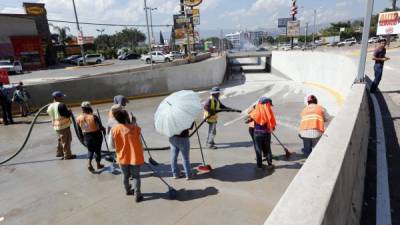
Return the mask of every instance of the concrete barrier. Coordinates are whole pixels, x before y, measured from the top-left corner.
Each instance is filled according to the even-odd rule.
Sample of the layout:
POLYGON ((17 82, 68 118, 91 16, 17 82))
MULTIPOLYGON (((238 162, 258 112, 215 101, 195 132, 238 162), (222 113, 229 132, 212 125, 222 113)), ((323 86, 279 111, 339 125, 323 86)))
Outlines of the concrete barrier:
POLYGON ((67 94, 66 100, 68 104, 76 105, 85 100, 91 101, 95 103, 110 101, 116 94, 122 94, 131 98, 165 94, 184 89, 202 89, 221 84, 224 78, 226 67, 226 57, 218 57, 205 60, 210 55, 200 56, 204 60, 196 63, 174 66, 167 66, 163 65, 157 66, 152 70, 139 70, 127 71, 111 74, 99 75, 82 78, 52 82, 42 84, 25 86, 33 98, 33 105, 37 107, 44 105, 51 101, 51 93, 55 90, 59 90, 67 94))
POLYGON ((292 51, 288 52, 282 51, 272 51, 272 73, 281 73, 286 75, 293 79, 294 81, 315 83, 327 86, 337 91, 345 98, 348 94, 357 74, 357 62, 353 59, 349 57, 341 55, 321 52, 312 52, 292 51))
POLYGON ((357 84, 350 88, 343 108, 332 122, 324 135, 306 162, 293 180, 280 200, 271 213, 264 225, 337 225, 341 224, 354 225, 359 224, 361 213, 367 152, 370 122, 369 115, 368 99, 365 85, 361 84, 357 84))

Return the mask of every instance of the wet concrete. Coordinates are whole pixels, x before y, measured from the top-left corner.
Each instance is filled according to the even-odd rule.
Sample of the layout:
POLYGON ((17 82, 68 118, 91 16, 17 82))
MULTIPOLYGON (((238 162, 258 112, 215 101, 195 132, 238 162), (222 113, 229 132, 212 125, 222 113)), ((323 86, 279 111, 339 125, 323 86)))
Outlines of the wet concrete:
MULTIPOLYGON (((289 160, 284 160, 282 147, 273 139, 272 149, 275 156, 274 164, 277 168, 273 171, 256 171, 255 166, 255 153, 247 128, 240 114, 226 113, 221 114, 216 140, 219 150, 205 150, 206 161, 215 169, 209 174, 198 174, 194 180, 188 181, 184 179, 177 180, 171 179, 170 168, 169 151, 154 151, 153 156, 161 165, 157 168, 165 179, 179 191, 177 200, 168 200, 167 188, 143 166, 142 177, 142 191, 145 196, 145 202, 135 203, 133 198, 125 195, 123 188, 121 175, 113 175, 106 171, 99 174, 92 174, 87 171, 86 150, 73 135, 73 152, 78 155, 78 160, 62 161, 55 159, 56 134, 51 129, 46 116, 39 118, 43 123, 36 125, 26 149, 6 166, 0 166, 0 218, 5 217, 1 224, 117 224, 165 225, 170 224, 194 225, 199 224, 228 224, 232 225, 255 224, 262 224, 268 216, 305 160, 300 153, 302 144, 297 135, 297 129, 300 111, 304 106, 304 95, 311 91, 320 91, 272 74, 256 74, 236 75, 225 84, 223 103, 231 107, 244 110, 252 105, 260 96, 265 95, 272 97, 278 122, 276 133, 287 147, 296 154, 289 160)), ((163 97, 131 101, 126 109, 134 113, 150 147, 168 146, 167 138, 157 134, 154 129, 153 116, 156 109, 163 97)), ((21 142, 28 128, 28 124, 19 124, 14 126, 0 127, 0 161, 13 153, 21 142)), ((201 161, 197 140, 192 138, 191 163, 193 167, 199 165, 201 161)), ((111 104, 94 106, 99 109, 104 123, 111 104)), ((202 127, 199 132, 204 145, 208 127, 202 127)), ((205 100, 208 94, 203 92, 201 96, 205 100)), ((79 107, 72 110, 78 115, 79 107)))

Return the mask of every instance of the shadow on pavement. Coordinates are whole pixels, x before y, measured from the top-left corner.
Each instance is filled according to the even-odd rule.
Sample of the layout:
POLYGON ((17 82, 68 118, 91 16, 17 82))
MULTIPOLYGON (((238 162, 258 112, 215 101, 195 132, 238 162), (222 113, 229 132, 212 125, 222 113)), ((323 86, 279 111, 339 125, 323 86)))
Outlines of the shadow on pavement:
MULTIPOLYGON (((208 196, 216 195, 220 192, 214 187, 208 187, 204 189, 195 189, 191 190, 181 189, 176 191, 178 192, 177 197, 174 201, 189 201, 197 199, 204 198, 208 196)), ((164 193, 143 193, 144 201, 147 201, 159 199, 171 200, 169 197, 168 192, 164 193)))

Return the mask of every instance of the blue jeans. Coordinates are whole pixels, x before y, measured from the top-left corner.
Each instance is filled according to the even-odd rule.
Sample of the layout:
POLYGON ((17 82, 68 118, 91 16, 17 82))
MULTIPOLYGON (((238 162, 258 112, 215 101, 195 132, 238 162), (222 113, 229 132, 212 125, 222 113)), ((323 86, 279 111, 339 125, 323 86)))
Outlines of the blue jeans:
POLYGON ((134 189, 136 193, 136 196, 140 196, 141 194, 141 190, 140 169, 140 165, 120 165, 123 175, 123 182, 125 189, 127 192, 131 190, 131 187, 129 181, 130 178, 133 178, 134 184, 134 189))
POLYGON ((180 173, 180 170, 177 164, 177 160, 179 153, 180 151, 182 156, 183 162, 183 166, 185 171, 186 177, 190 177, 191 173, 190 162, 189 160, 190 142, 189 138, 187 138, 174 136, 169 139, 171 150, 171 167, 173 175, 174 176, 179 177, 180 173))
POLYGON ((262 153, 264 153, 267 160, 268 165, 270 165, 272 164, 272 160, 271 141, 271 134, 269 133, 262 134, 256 133, 254 133, 255 147, 256 155, 257 167, 261 168, 262 166, 262 153))
POLYGON ((371 86, 371 91, 376 91, 376 90, 378 87, 382 77, 383 71, 383 64, 375 64, 374 66, 374 70, 375 78, 371 86))
POLYGON ((319 138, 307 138, 299 137, 303 140, 303 144, 304 146, 302 150, 302 151, 307 158, 310 154, 311 154, 312 150, 318 142, 319 138))
POLYGON ((216 135, 216 131, 217 123, 208 123, 209 125, 208 135, 207 140, 207 144, 210 148, 210 146, 214 146, 215 144, 215 143, 214 139, 216 135))

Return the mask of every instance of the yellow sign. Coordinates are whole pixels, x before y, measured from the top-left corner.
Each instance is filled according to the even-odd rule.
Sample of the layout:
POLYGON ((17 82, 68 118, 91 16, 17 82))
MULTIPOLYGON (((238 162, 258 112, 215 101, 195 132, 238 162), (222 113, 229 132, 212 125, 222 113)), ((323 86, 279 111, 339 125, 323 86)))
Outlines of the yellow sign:
POLYGON ((192 8, 192 13, 193 17, 199 17, 200 15, 200 10, 197 8, 193 9, 192 8))
POLYGON ((202 0, 184 0, 184 5, 191 7, 197 6, 201 4, 202 2, 202 0))
POLYGON ((32 6, 27 8, 26 7, 27 14, 30 15, 40 15, 45 13, 45 9, 41 7, 36 6, 32 6))

